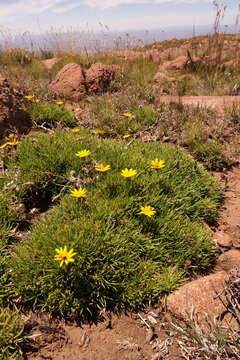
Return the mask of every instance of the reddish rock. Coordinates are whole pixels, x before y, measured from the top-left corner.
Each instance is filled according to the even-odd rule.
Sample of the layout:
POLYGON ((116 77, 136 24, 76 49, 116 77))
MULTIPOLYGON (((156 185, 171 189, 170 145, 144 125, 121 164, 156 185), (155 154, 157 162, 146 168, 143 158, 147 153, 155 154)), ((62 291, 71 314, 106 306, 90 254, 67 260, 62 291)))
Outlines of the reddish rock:
POLYGON ((239 66, 240 64, 239 60, 238 59, 234 59, 223 63, 224 66, 228 66, 232 67, 239 66))
POLYGON ((216 269, 218 270, 231 271, 234 267, 239 266, 240 266, 240 250, 232 249, 234 250, 230 250, 220 255, 217 261, 216 269))
POLYGON ((223 306, 218 298, 216 298, 215 289, 218 293, 223 290, 227 274, 224 270, 210 275, 202 277, 196 280, 190 282, 184 285, 174 292, 168 297, 167 304, 169 310, 174 313, 181 316, 186 316, 186 313, 190 314, 194 308, 196 314, 198 314, 199 320, 204 322, 204 319, 208 316, 212 317, 217 316, 223 312, 224 310, 223 306))
POLYGON ((49 70, 51 70, 56 63, 60 60, 60 58, 54 57, 54 58, 43 60, 41 61, 44 66, 49 70))
POLYGON ((69 63, 62 68, 57 74, 55 78, 49 86, 49 88, 58 94, 74 101, 78 101, 82 99, 87 95, 85 83, 85 79, 84 74, 82 68, 79 64, 73 63, 69 63))
POLYGON ((216 243, 220 246, 225 247, 232 247, 232 238, 229 234, 219 231, 214 234, 214 238, 213 238, 216 243))
POLYGON ((27 132, 31 127, 32 123, 28 115, 24 106, 24 99, 22 93, 10 87, 8 81, 0 76, 0 137, 3 137, 6 131, 11 130, 16 130, 21 133, 27 132))
POLYGON ((115 73, 112 66, 105 65, 101 63, 96 63, 91 66, 86 72, 86 83, 88 94, 90 95, 106 91, 109 86, 111 81, 114 79, 115 73))
POLYGON ((160 64, 162 63, 162 57, 160 55, 159 51, 154 50, 150 50, 146 52, 144 56, 147 59, 153 62, 153 63, 160 64))
POLYGON ((175 59, 176 60, 170 61, 168 61, 164 63, 163 64, 161 67, 162 70, 184 70, 190 62, 190 59, 186 56, 180 56, 175 59))
POLYGON ((155 74, 153 81, 156 83, 160 83, 165 80, 168 81, 174 82, 178 80, 177 79, 173 77, 170 77, 166 74, 162 72, 159 72, 155 74))

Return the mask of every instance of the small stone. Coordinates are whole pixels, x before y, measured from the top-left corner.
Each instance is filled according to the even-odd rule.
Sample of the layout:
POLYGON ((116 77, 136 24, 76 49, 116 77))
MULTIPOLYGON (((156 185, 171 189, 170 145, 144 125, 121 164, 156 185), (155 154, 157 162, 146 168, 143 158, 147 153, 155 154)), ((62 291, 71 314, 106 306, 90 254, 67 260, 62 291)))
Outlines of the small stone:
POLYGON ((219 246, 226 247, 232 247, 232 238, 227 233, 221 232, 216 232, 214 235, 214 240, 219 246))
POLYGON ((216 270, 222 270, 227 271, 227 272, 231 270, 235 267, 240 265, 240 250, 232 249, 234 250, 230 250, 220 255, 217 261, 216 270))
POLYGON ((147 343, 151 342, 154 338, 155 337, 154 328, 152 327, 148 329, 147 332, 146 337, 146 341, 147 343))
POLYGON ((157 321, 153 316, 149 315, 147 317, 149 321, 152 325, 156 325, 157 323, 157 321))

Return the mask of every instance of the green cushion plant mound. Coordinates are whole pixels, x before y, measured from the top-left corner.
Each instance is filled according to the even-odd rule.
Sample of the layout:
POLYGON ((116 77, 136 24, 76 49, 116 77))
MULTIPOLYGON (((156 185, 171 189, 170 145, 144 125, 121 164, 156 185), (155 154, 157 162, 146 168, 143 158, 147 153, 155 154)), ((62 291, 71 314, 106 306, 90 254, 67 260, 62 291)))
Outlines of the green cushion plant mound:
POLYGON ((19 196, 25 198, 29 193, 45 191, 52 197, 58 197, 59 201, 36 225, 28 239, 15 247, 15 253, 10 264, 14 292, 21 301, 65 316, 96 317, 103 308, 112 309, 132 308, 145 305, 149 300, 156 300, 160 294, 168 293, 176 288, 188 275, 184 269, 199 271, 209 267, 213 259, 214 249, 210 232, 204 222, 214 223, 217 215, 217 208, 221 193, 219 185, 202 167, 176 147, 164 144, 134 142, 129 147, 125 141, 119 142, 101 139, 91 136, 86 132, 74 133, 56 131, 53 135, 38 134, 27 138, 18 146, 15 158, 9 162, 8 178, 14 173, 19 196), (56 249, 63 249, 68 253, 72 248, 75 254, 67 265, 56 260, 56 249), (72 198, 70 191, 80 187, 86 190, 85 198, 72 198), (121 176, 121 171, 126 168, 136 170, 137 174, 128 179, 121 176), (140 207, 151 206, 156 212, 151 217, 140 213, 140 207), (151 168, 151 161, 157 158, 165 161, 165 166, 159 169, 151 168), (97 172, 95 167, 101 163, 111 166, 107 172, 97 172), (89 150, 90 155, 82 158, 74 154, 84 149, 89 150))
POLYGON ((64 107, 56 104, 42 103, 30 103, 26 106, 32 121, 38 125, 44 125, 47 127, 53 128, 59 126, 63 126, 72 127, 76 125, 76 120, 74 114, 70 111, 64 107))
POLYGON ((5 307, 0 307, 0 356, 1 360, 23 360, 23 359, 19 345, 23 340, 23 325, 19 316, 16 312, 5 307))

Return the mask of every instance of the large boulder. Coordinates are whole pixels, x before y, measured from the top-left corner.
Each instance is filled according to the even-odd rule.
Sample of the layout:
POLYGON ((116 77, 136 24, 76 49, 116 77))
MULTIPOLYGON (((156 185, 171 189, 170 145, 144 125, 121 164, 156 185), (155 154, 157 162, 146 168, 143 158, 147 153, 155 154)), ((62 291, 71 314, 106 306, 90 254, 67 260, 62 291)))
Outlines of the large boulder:
POLYGON ((86 72, 86 85, 89 96, 90 95, 106 91, 109 86, 111 81, 114 79, 115 73, 115 72, 112 66, 105 65, 101 63, 94 63, 86 72))
POLYGON ((190 62, 190 61, 189 57, 185 56, 180 56, 175 59, 176 60, 170 61, 166 61, 168 62, 163 63, 160 69, 163 70, 171 70, 175 71, 182 70, 186 69, 186 68, 190 62))
POLYGON ((69 63, 62 68, 57 74, 55 78, 49 86, 49 88, 59 95, 74 101, 79 101, 88 95, 92 95, 106 91, 110 83, 114 78, 115 72, 112 66, 105 65, 101 63, 94 63, 86 72, 79 64, 73 63, 69 63))
POLYGON ((189 314, 194 310, 198 317, 200 321, 204 323, 208 316, 213 317, 211 318, 218 316, 224 312, 224 308, 216 293, 221 293, 225 286, 225 282, 227 278, 227 272, 223 271, 219 271, 210 275, 202 277, 196 280, 187 283, 174 292, 168 297, 167 304, 168 308, 171 312, 184 317, 189 314))
POLYGON ((10 86, 7 80, 0 76, 0 137, 2 138, 8 130, 14 130, 20 133, 24 133, 28 131, 32 124, 28 114, 24 106, 24 99, 23 94, 10 86))
POLYGON ((79 64, 73 63, 69 63, 62 68, 57 74, 55 78, 48 87, 59 95, 74 101, 78 101, 84 98, 87 94, 85 82, 85 76, 82 68, 79 64))

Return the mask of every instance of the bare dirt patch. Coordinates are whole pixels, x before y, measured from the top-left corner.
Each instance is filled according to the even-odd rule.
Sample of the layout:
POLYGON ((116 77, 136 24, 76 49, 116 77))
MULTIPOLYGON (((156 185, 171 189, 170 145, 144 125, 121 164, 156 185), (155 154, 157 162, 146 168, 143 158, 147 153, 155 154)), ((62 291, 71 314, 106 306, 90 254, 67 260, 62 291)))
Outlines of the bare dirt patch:
POLYGON ((176 342, 170 335, 169 329, 165 328, 166 320, 159 313, 159 309, 150 309, 148 312, 136 314, 108 315, 105 320, 96 325, 86 325, 78 326, 73 324, 69 325, 57 320, 50 319, 46 314, 31 315, 27 323, 30 330, 28 347, 26 349, 26 359, 33 360, 41 360, 45 359, 52 360, 62 360, 66 359, 77 360, 111 360, 115 359, 128 360, 154 360, 161 359, 163 355, 165 360, 175 360, 179 359, 179 354, 176 342))
POLYGON ((220 112, 223 112, 225 107, 230 107, 234 105, 239 105, 240 103, 240 96, 182 96, 166 95, 162 95, 159 97, 159 101, 166 104, 175 103, 180 103, 184 105, 207 107, 211 108, 220 112))

